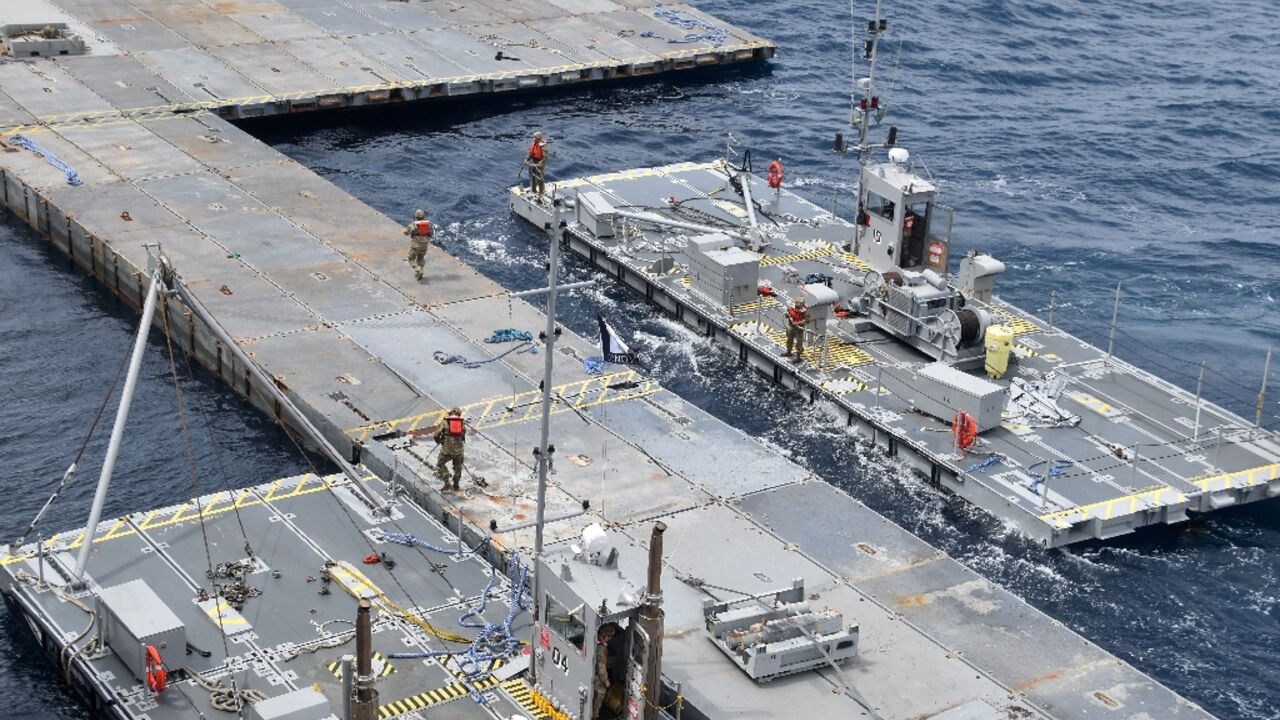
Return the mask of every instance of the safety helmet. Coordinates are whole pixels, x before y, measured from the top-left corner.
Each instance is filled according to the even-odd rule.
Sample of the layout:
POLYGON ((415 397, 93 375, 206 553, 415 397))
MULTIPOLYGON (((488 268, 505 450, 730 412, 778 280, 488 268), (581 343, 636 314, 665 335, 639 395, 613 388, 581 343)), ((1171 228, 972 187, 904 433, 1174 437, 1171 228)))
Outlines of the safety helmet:
POLYGON ((415 218, 419 220, 425 219, 426 215, 424 210, 420 209, 415 211, 415 218))
POLYGON ((802 297, 796 297, 793 301, 793 305, 798 306, 803 305, 804 301, 802 297))
POLYGON ((460 408, 455 407, 449 411, 449 415, 457 416, 461 416, 462 413, 460 408))
POLYGON ((533 134, 533 138, 538 139, 542 139, 544 134, 540 131, 535 131, 533 134))

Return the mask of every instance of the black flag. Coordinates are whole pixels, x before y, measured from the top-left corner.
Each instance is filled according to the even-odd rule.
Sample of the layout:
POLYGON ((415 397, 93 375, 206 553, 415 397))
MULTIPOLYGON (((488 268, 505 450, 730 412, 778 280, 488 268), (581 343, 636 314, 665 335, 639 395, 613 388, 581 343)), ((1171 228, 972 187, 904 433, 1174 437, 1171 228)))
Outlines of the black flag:
POLYGON ((617 364, 637 364, 638 360, 626 343, 604 318, 602 314, 597 313, 597 319, 600 327, 602 354, 604 361, 617 364))

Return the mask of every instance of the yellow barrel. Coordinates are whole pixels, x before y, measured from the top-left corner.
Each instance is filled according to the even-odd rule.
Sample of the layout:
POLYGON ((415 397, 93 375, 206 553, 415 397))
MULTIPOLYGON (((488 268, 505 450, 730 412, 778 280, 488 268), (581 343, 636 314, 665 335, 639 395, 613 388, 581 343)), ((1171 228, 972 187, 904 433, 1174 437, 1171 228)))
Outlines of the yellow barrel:
POLYGON ((994 379, 1002 378, 1006 373, 1014 335, 1013 331, 1007 326, 999 324, 988 326, 984 337, 985 351, 985 367, 987 375, 994 379))

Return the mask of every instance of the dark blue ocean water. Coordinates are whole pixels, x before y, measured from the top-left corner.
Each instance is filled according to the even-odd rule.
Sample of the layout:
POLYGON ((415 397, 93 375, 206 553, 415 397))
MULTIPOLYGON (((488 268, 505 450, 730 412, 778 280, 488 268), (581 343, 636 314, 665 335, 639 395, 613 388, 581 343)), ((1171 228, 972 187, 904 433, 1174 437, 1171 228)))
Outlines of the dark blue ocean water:
MULTIPOLYGON (((956 243, 990 251, 1010 264, 998 292, 1021 307, 1042 309, 1056 290, 1058 323, 1092 341, 1104 343, 1116 281, 1124 282, 1117 351, 1121 357, 1190 388, 1200 361, 1208 363, 1205 397, 1251 415, 1267 345, 1280 345, 1280 104, 1280 8, 1267 1, 1080 3, 959 1, 948 3, 892 3, 880 70, 902 143, 931 170, 957 214, 956 243)), ((767 67, 480 103, 411 107, 392 112, 258 123, 247 129, 396 219, 422 206, 438 221, 442 246, 513 289, 540 284, 546 243, 507 215, 503 190, 514 181, 524 143, 535 128, 552 138, 551 178, 716 156, 730 131, 760 156, 782 156, 789 178, 811 199, 848 208, 856 162, 828 152, 848 108, 848 7, 838 3, 707 0, 700 7, 780 43, 780 55, 767 67)), ((636 340, 664 384, 728 422, 764 438, 783 452, 1222 718, 1273 720, 1280 712, 1280 504, 1274 502, 1221 512, 1175 529, 1153 529, 1117 541, 1046 552, 1024 542, 996 520, 930 488, 887 462, 861 457, 825 413, 738 371, 731 358, 604 281, 599 292, 578 292, 562 306, 566 324, 587 335, 597 306, 636 340)), ((0 442, 5 449, 0 534, 19 533, 71 459, 129 343, 136 318, 10 218, 0 221, 0 372, 7 392, 0 410, 0 442)), ((108 513, 164 504, 192 494, 163 347, 153 343, 108 513)), ((214 448, 236 484, 258 482, 306 469, 287 439, 213 379, 199 372, 182 385, 212 416, 213 437, 195 432, 195 453, 203 492, 218 486, 214 448)), ((0 614, 0 716, 70 718, 81 715, 15 620, 0 614)), ((53 529, 83 522, 102 444, 94 443, 84 475, 46 522, 53 529)), ((1266 405, 1265 423, 1280 428, 1280 403, 1266 405)), ((593 275, 581 263, 569 262, 573 280, 593 275)))

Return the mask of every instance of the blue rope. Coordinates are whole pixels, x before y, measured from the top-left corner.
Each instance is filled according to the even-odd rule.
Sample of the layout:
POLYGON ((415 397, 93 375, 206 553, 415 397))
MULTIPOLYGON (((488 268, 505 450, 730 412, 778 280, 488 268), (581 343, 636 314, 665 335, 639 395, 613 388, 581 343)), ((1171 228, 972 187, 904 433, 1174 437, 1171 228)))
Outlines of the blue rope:
POLYGON ((594 375, 603 373, 604 367, 604 360, 600 357, 588 357, 583 359, 584 371, 588 374, 594 375))
POLYGON ((493 357, 481 360, 468 360, 465 356, 446 353, 442 351, 434 351, 433 358, 442 365, 461 364, 467 369, 474 369, 495 361, 513 353, 537 353, 537 346, 531 342, 524 342, 507 350, 500 354, 493 357))
POLYGON ((51 152, 38 145, 22 134, 16 134, 9 139, 10 144, 32 151, 42 156, 48 163, 64 173, 68 184, 74 186, 80 186, 82 182, 74 168, 57 157, 51 152))
MULTIPOLYGON (((669 43, 689 43, 706 42, 716 47, 722 45, 727 39, 727 32, 722 28, 711 25, 693 15, 687 14, 677 9, 664 7, 660 5, 653 9, 654 18, 663 20, 670 24, 687 31, 681 39, 666 38, 669 43)), ((660 38, 657 34, 651 31, 641 32, 641 37, 660 38)))
MULTIPOLYGON (((1066 469, 1074 465, 1074 462, 1069 460, 1055 460, 1049 467, 1047 473, 1042 476, 1034 476, 1033 480, 1028 487, 1034 493, 1042 483, 1043 484, 1048 477, 1056 477, 1061 476, 1066 469)), ((1030 473, 1036 468, 1050 462, 1047 460, 1041 460, 1027 467, 1027 472, 1030 473)))
POLYGON ((511 328, 495 329, 491 336, 483 341, 486 343, 498 343, 520 341, 525 342, 529 342, 533 340, 533 336, 530 332, 511 328))
MULTIPOLYGON (((478 630, 471 644, 463 654, 444 650, 434 651, 391 653, 388 657, 392 659, 416 659, 452 656, 457 657, 459 670, 469 682, 474 682, 490 675, 492 662, 506 659, 519 652, 521 641, 512 635, 511 627, 519 611, 530 607, 525 597, 528 569, 524 564, 514 563, 517 578, 512 578, 508 612, 501 623, 488 623, 483 616, 491 591, 500 578, 496 567, 490 565, 490 576, 475 605, 465 609, 458 619, 459 626, 478 630)), ((490 537, 486 537, 473 549, 444 548, 424 541, 409 533, 383 533, 382 540, 408 546, 416 546, 449 555, 477 554, 490 543, 490 537)), ((485 701, 479 691, 471 690, 472 698, 481 705, 485 701)))
POLYGON ((988 468, 1000 462, 1002 458, 998 455, 992 455, 985 460, 979 463, 974 463, 966 468, 966 472, 971 473, 988 468))

